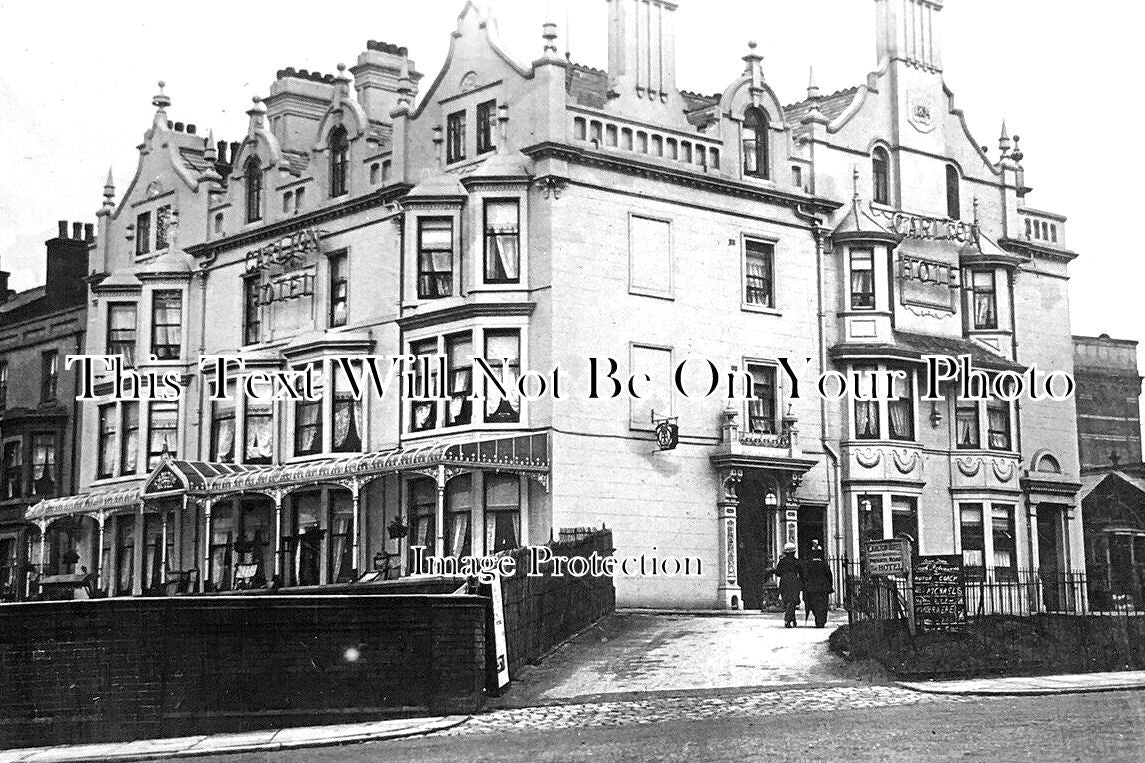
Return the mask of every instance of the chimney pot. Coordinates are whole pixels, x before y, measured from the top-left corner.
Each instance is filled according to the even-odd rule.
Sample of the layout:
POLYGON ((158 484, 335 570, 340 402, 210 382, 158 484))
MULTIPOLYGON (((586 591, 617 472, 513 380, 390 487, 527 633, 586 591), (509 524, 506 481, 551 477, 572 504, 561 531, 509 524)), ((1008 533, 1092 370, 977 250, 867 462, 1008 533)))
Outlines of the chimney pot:
POLYGON ((224 164, 228 163, 227 154, 227 141, 218 141, 216 145, 217 161, 224 164))
POLYGON ((91 243, 94 239, 94 224, 89 223, 84 225, 84 238, 85 242, 91 243))
POLYGON ((83 224, 79 222, 72 222, 72 238, 75 240, 82 240, 82 232, 83 224))
POLYGON ((175 131, 180 133, 184 131, 184 124, 181 122, 175 122, 174 127, 175 131))
POLYGON ((68 221, 64 220, 60 220, 58 223, 58 238, 62 239, 66 239, 68 237, 67 234, 68 221))
POLYGON ((196 134, 196 125, 192 124, 187 124, 186 129, 187 134, 191 134, 192 135, 196 134))

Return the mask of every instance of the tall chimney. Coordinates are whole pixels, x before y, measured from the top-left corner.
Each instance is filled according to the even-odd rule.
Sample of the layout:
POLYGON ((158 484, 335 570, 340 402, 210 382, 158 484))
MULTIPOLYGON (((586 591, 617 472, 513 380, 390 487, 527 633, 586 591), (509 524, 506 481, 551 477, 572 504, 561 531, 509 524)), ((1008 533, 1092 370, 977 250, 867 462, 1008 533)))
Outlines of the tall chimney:
POLYGON ((72 224, 71 236, 68 230, 68 221, 62 219, 58 224, 58 237, 45 241, 46 249, 46 272, 45 295, 54 309, 60 309, 81 303, 86 299, 87 285, 84 279, 88 273, 89 242, 84 240, 84 224, 79 222, 72 224))
POLYGON ((678 5, 668 0, 609 0, 609 73, 615 82, 618 94, 625 95, 625 90, 631 89, 637 98, 664 103, 675 90, 673 14, 678 5))
POLYGON ((938 15, 943 7, 943 0, 876 0, 876 39, 879 67, 890 61, 902 61, 929 71, 942 71, 939 27, 940 21, 938 15))

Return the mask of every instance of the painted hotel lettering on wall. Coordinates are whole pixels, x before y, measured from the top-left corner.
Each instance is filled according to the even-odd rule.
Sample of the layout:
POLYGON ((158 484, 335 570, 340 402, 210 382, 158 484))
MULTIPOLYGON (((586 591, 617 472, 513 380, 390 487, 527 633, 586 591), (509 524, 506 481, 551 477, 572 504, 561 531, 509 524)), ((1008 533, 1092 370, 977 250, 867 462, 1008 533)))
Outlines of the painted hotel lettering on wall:
POLYGON ((942 241, 949 240, 961 243, 977 243, 979 233, 977 225, 951 219, 931 217, 899 211, 889 211, 870 204, 870 211, 888 221, 893 232, 905 238, 942 241))
POLYGON ((305 297, 313 297, 315 273, 298 271, 313 264, 313 255, 321 252, 320 241, 325 231, 313 228, 306 228, 255 250, 249 251, 246 256, 246 270, 248 274, 261 273, 266 280, 259 286, 257 299, 260 306, 305 297))

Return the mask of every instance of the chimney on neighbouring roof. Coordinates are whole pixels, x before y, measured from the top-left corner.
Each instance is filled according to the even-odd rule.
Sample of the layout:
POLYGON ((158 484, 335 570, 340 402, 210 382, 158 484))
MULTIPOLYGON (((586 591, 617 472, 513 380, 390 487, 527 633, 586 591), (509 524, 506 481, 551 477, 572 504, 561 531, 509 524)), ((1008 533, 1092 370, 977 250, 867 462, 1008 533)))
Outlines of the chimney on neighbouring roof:
POLYGON ((358 55, 356 64, 349 69, 353 76, 358 102, 371 119, 383 122, 391 122, 390 113, 398 107, 401 94, 403 72, 408 72, 409 85, 416 94, 417 84, 422 75, 414 70, 414 64, 408 57, 408 48, 369 39, 365 51, 358 55))
POLYGON ((80 303, 86 298, 87 286, 84 280, 88 272, 88 259, 90 238, 84 237, 91 232, 92 226, 88 225, 86 233, 84 224, 80 222, 72 223, 70 236, 68 229, 68 221, 62 219, 58 224, 58 237, 45 241, 46 251, 46 269, 45 296, 55 307, 62 308, 80 303))
POLYGON ((638 98, 659 102, 667 102, 669 94, 675 92, 673 13, 678 5, 667 0, 608 0, 609 7, 608 64, 609 74, 614 80, 618 92, 631 87, 638 98))
POLYGON ((885 62, 899 60, 930 71, 941 71, 940 26, 939 14, 943 7, 943 0, 876 0, 876 37, 878 60, 880 69, 885 62))

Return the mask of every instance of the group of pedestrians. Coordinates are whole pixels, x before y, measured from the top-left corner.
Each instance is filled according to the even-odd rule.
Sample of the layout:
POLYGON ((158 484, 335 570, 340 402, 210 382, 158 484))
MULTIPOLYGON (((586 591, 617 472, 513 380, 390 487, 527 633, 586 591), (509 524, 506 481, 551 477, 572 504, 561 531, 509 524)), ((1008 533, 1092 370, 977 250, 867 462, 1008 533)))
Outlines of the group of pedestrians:
POLYGON ((788 542, 784 546, 782 555, 774 568, 767 571, 779 577, 779 589, 784 608, 784 628, 796 627, 798 623, 796 613, 801 594, 807 612, 814 615, 816 628, 823 628, 826 624, 829 595, 834 592, 832 572, 824 557, 822 548, 817 544, 813 544, 808 561, 801 561, 796 556, 796 544, 788 542))

